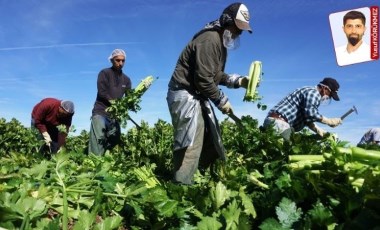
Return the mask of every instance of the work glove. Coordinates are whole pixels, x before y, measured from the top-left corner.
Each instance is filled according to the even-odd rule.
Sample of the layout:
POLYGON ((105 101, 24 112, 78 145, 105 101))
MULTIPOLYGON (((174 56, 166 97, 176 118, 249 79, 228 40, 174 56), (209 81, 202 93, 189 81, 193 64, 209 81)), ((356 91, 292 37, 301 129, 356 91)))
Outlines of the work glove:
POLYGON ((324 136, 327 132, 325 131, 314 123, 311 123, 308 125, 311 130, 312 130, 321 137, 325 137, 324 136))
POLYGON ((48 132, 43 132, 42 135, 47 146, 50 147, 52 141, 50 135, 49 136, 48 132))
POLYGON ((229 74, 227 79, 225 83, 225 84, 227 87, 228 88, 239 88, 241 87, 246 88, 248 87, 248 83, 249 81, 248 77, 239 75, 240 74, 229 74))
POLYGON ((321 122, 330 126, 331 127, 335 127, 341 124, 342 124, 342 122, 341 118, 330 118, 322 117, 322 118, 321 122))
POLYGON ((224 105, 220 107, 220 111, 224 114, 228 114, 232 113, 232 107, 229 101, 227 101, 224 105))
POLYGON ((339 141, 337 140, 339 139, 337 134, 335 133, 327 133, 330 134, 331 139, 335 141, 339 141))
POLYGON ((238 83, 239 87, 247 88, 248 86, 249 81, 248 77, 244 76, 243 76, 238 79, 238 83))

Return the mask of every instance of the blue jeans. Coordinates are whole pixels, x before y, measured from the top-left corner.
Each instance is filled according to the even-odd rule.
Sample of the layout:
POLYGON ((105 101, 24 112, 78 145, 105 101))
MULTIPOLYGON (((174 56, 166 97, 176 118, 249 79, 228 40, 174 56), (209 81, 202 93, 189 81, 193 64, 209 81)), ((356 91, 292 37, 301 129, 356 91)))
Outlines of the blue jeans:
POLYGON ((119 123, 115 120, 99 115, 94 115, 91 119, 91 124, 89 141, 89 145, 88 152, 97 155, 103 155, 106 150, 110 150, 116 145, 120 142, 121 131, 119 123))

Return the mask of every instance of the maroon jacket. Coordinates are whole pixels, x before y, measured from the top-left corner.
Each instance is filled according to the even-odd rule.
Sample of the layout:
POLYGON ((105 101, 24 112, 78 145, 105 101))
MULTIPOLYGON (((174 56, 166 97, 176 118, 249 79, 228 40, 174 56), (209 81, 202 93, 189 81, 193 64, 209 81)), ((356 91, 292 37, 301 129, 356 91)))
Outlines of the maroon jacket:
POLYGON ((60 105, 61 107, 61 100, 53 98, 46 98, 34 106, 31 116, 35 127, 42 133, 46 131, 48 132, 53 142, 57 142, 59 147, 63 145, 65 142, 67 134, 58 132, 57 126, 62 124, 66 126, 66 132, 68 133, 69 129, 71 125, 72 119, 73 114, 67 117, 62 117, 58 116, 59 110, 60 105))

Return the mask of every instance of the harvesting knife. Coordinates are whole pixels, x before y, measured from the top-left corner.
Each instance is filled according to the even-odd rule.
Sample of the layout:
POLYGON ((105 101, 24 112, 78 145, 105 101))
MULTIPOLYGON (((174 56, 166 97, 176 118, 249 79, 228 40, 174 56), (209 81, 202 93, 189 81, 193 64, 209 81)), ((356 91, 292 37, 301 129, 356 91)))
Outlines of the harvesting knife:
POLYGON ((228 115, 231 119, 235 121, 235 122, 239 128, 243 128, 243 126, 241 122, 241 119, 236 116, 233 112, 229 112, 231 113, 228 113, 228 115))
POLYGON ((127 118, 136 126, 137 130, 141 130, 141 127, 130 117, 127 118))
POLYGON ((353 112, 356 112, 354 113, 358 114, 358 112, 355 106, 354 106, 344 114, 341 116, 341 120, 342 120, 353 112))

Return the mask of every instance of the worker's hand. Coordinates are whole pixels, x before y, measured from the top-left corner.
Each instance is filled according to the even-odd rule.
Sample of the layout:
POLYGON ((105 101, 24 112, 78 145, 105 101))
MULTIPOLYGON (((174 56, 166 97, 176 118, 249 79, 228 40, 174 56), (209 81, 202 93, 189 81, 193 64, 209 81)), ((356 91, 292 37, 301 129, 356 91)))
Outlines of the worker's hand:
POLYGON ((325 137, 326 131, 322 129, 317 126, 316 127, 315 131, 319 136, 323 137, 324 135, 325 137))
POLYGON ((57 151, 57 153, 60 153, 62 150, 62 148, 59 148, 57 151))
POLYGON ((309 123, 308 126, 309 128, 321 137, 325 137, 324 136, 327 132, 325 131, 314 123, 312 122, 313 123, 309 123))
POLYGON ((228 114, 232 113, 232 107, 229 101, 227 101, 224 105, 220 107, 220 111, 224 114, 228 114))
POLYGON ((46 145, 50 147, 52 141, 50 135, 49 136, 48 132, 43 132, 42 135, 46 144, 46 145))
POLYGON ((341 124, 342 124, 342 122, 341 118, 330 118, 322 117, 322 118, 321 122, 330 126, 331 127, 335 127, 341 124))
POLYGON ((315 126, 315 131, 319 136, 324 137, 324 136, 326 133, 326 131, 316 125, 315 126))
POLYGON ((337 141, 339 140, 337 139, 339 139, 337 134, 335 133, 326 133, 330 135, 329 136, 332 140, 337 141))
POLYGON ((249 81, 248 77, 244 76, 241 76, 238 81, 239 88, 240 87, 247 88, 248 86, 249 81))

